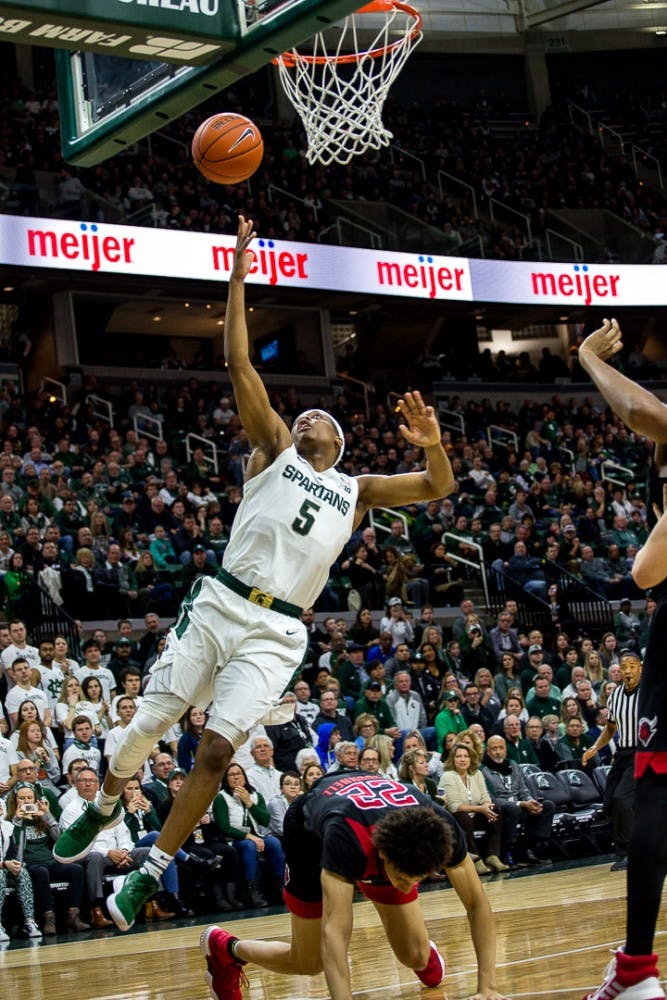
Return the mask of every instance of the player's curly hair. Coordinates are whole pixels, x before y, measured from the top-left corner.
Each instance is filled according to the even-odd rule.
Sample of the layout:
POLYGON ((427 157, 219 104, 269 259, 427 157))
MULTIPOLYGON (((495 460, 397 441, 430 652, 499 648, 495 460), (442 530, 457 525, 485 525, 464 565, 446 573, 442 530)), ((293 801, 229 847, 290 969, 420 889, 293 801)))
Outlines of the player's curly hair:
POLYGON ((394 809, 380 820, 375 827, 373 838, 374 844, 396 868, 407 875, 417 877, 440 871, 449 864, 453 849, 453 838, 450 826, 428 807, 394 809))

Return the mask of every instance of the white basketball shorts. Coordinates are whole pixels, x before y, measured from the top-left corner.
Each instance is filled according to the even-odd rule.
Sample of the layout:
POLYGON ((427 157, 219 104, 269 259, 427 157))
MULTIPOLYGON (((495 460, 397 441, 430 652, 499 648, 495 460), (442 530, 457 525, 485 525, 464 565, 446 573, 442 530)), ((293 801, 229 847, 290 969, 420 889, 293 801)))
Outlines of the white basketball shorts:
POLYGON ((235 748, 245 741, 247 732, 275 707, 304 658, 307 647, 307 632, 301 620, 254 604, 233 592, 215 578, 206 577, 198 580, 182 603, 177 622, 169 632, 166 647, 151 671, 151 679, 146 690, 147 695, 174 694, 189 704, 206 708, 210 705, 207 727, 224 736, 235 748))

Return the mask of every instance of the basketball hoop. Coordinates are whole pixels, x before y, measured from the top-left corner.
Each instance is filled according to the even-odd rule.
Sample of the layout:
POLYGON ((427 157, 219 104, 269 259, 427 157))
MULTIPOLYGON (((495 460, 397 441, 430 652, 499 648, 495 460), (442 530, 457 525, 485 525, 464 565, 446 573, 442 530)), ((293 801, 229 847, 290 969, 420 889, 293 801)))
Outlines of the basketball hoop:
POLYGON ((388 145, 394 135, 382 123, 382 109, 390 87, 414 48, 422 38, 422 18, 418 11, 404 0, 373 0, 335 27, 339 34, 334 46, 322 31, 314 36, 311 54, 300 53, 294 48, 273 60, 278 67, 283 88, 302 120, 308 140, 307 158, 310 163, 318 162, 327 165, 334 161, 345 165, 356 155, 388 145), (362 43, 358 33, 364 29, 368 38, 368 15, 380 15, 384 19, 369 46, 362 43))

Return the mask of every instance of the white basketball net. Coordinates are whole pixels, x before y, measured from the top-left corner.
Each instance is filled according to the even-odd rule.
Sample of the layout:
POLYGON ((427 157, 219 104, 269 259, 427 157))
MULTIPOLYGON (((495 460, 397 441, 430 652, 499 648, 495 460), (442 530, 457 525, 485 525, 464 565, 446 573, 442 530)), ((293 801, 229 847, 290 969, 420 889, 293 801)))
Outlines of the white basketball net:
POLYGON ((312 52, 305 55, 293 49, 276 59, 283 88, 302 120, 308 140, 307 159, 311 164, 317 162, 327 165, 335 161, 345 165, 356 155, 388 145, 394 135, 382 123, 382 110, 390 87, 412 51, 422 38, 414 13, 396 6, 379 13, 384 22, 369 45, 366 40, 361 49, 358 31, 361 25, 368 30, 368 15, 377 16, 378 12, 357 12, 347 17, 337 28, 340 33, 334 48, 329 53, 323 32, 314 36, 312 52))

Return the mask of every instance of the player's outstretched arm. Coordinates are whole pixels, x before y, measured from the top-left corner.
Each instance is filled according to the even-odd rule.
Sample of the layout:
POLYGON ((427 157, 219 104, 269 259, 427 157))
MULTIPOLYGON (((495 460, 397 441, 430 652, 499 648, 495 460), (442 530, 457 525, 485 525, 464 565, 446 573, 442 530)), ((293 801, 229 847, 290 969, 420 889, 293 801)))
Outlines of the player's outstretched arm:
POLYGON ((271 406, 265 386, 252 364, 249 353, 248 334, 245 316, 245 299, 244 282, 255 259, 249 245, 256 236, 252 221, 240 216, 233 268, 230 278, 225 323, 224 352, 239 414, 252 446, 266 453, 266 457, 271 460, 281 451, 288 447, 291 439, 288 429, 271 406))
POLYGON ((587 337, 579 348, 579 360, 615 413, 635 432, 658 442, 667 442, 667 407, 653 394, 606 363, 622 349, 622 334, 617 321, 605 319, 602 326, 587 337))
POLYGON ((321 951, 324 973, 331 996, 331 1000, 352 1000, 351 984, 348 955, 353 925, 353 905, 354 886, 337 875, 325 869, 321 873, 321 881, 323 893, 323 905, 321 951))
POLYGON ((368 508, 379 506, 392 507, 410 503, 443 498, 453 490, 454 479, 450 463, 442 445, 440 426, 432 406, 426 406, 420 392, 407 393, 397 403, 407 423, 399 426, 404 438, 414 446, 424 449, 426 457, 426 469, 421 472, 387 476, 367 475, 358 477, 359 497, 355 521, 359 521, 368 508))
POLYGON ((472 1000, 511 1000, 499 992, 496 985, 496 946, 495 923, 493 913, 470 856, 466 855, 465 860, 453 868, 446 868, 446 872, 451 884, 465 907, 477 959, 478 971, 477 991, 472 1000))
POLYGON ((637 585, 644 590, 656 586, 664 580, 667 575, 667 483, 663 487, 663 511, 656 505, 652 508, 658 519, 646 542, 638 552, 632 567, 632 576, 637 585))

